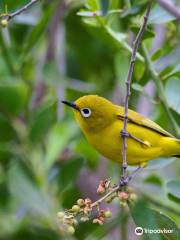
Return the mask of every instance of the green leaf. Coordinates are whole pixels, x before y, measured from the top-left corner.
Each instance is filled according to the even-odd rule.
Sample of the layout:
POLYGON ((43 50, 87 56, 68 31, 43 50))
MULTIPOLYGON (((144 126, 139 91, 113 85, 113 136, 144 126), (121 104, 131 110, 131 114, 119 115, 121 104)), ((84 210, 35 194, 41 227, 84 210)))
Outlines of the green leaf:
MULTIPOLYGON (((143 38, 144 40, 149 38, 153 38, 155 35, 155 34, 151 29, 147 28, 143 35, 143 38)), ((136 35, 138 34, 140 27, 141 26, 135 25, 131 25, 130 28, 132 32, 136 35)))
POLYGON ((82 19, 83 23, 86 23, 84 24, 89 25, 91 27, 97 27, 95 28, 99 27, 97 28, 101 27, 101 25, 97 20, 96 18, 84 18, 82 19))
POLYGON ((58 4, 49 4, 49 6, 45 8, 44 7, 44 11, 42 17, 39 22, 32 30, 27 36, 25 40, 24 41, 24 54, 27 54, 38 42, 38 41, 42 35, 43 34, 45 33, 45 29, 47 26, 47 25, 49 22, 50 17, 54 10, 57 5, 58 4))
MULTIPOLYGON (((78 16, 87 17, 93 17, 93 18, 97 16, 103 16, 103 15, 102 11, 92 11, 94 12, 90 11, 87 11, 83 9, 78 12, 77 13, 78 16)), ((105 14, 108 15, 109 15, 117 13, 121 13, 123 11, 120 9, 116 9, 118 10, 110 10, 105 14)))
POLYGON ((57 117, 57 100, 55 99, 49 99, 51 100, 47 100, 40 105, 36 111, 32 114, 30 124, 30 130, 29 134, 31 141, 35 143, 40 142, 42 141, 45 136, 48 132, 48 131, 56 121, 57 117))
POLYGON ((22 207, 23 206, 32 213, 41 215, 43 217, 47 216, 49 213, 49 204, 47 200, 47 199, 33 183, 21 167, 16 163, 12 164, 11 164, 9 169, 8 176, 8 182, 10 193, 14 200, 16 200, 18 204, 22 207))
POLYGON ((163 53, 162 49, 157 49, 153 54, 151 57, 152 62, 153 61, 156 61, 158 58, 162 56, 162 51, 163 53))
POLYGON ((70 187, 63 192, 62 197, 62 202, 63 208, 68 209, 69 209, 76 203, 77 199, 81 198, 81 195, 79 190, 76 186, 72 186, 70 187))
POLYGON ((137 91, 142 92, 144 91, 144 87, 137 83, 133 83, 132 86, 133 89, 137 91))
POLYGON ((178 198, 170 193, 167 194, 167 195, 170 200, 176 203, 180 204, 180 198, 178 198))
POLYGON ((27 102, 28 92, 27 86, 24 83, 20 82, 14 82, 10 81, 8 82, 1 82, 0 85, 0 109, 5 113, 7 113, 11 115, 18 115, 24 108, 27 102))
POLYGON ((177 73, 179 73, 180 75, 180 63, 178 64, 177 64, 170 74, 173 75, 177 73))
POLYGON ((145 72, 145 67, 144 63, 143 63, 139 61, 137 61, 134 68, 134 74, 138 82, 141 82, 144 74, 145 72))
POLYGON ((163 183, 161 178, 158 176, 153 174, 151 175, 150 175, 144 179, 144 182, 147 183, 152 184, 158 186, 160 186, 161 187, 163 183))
POLYGON ((1 12, 5 12, 4 11, 6 8, 6 4, 8 8, 8 10, 11 10, 12 11, 17 9, 23 6, 25 2, 24 0, 17 0, 15 1, 7 0, 5 1, 1 1, 2 3, 0 4, 0 8, 1 12))
POLYGON ((154 99, 153 97, 152 97, 145 91, 143 86, 137 83, 133 83, 132 86, 133 89, 137 91, 142 93, 148 100, 154 104, 158 104, 157 103, 154 99))
POLYGON ((86 11, 82 9, 83 10, 81 10, 78 12, 77 13, 78 16, 87 17, 93 17, 98 16, 102 16, 102 15, 101 11, 91 12, 93 11, 86 11))
POLYGON ((54 162, 61 153, 68 145, 70 139, 73 138, 77 131, 77 125, 76 125, 71 122, 66 122, 68 123, 58 123, 55 125, 54 125, 49 134, 46 142, 47 150, 45 158, 45 162, 47 167, 49 168, 54 162))
POLYGON ((10 157, 12 153, 11 150, 12 149, 12 145, 11 145, 7 143, 0 143, 0 159, 1 161, 5 161, 7 164, 7 161, 10 157))
POLYGON ((122 92, 125 92, 125 84, 124 84, 126 80, 128 71, 129 63, 129 58, 128 54, 127 54, 123 52, 122 53, 118 53, 116 54, 114 59, 115 63, 115 67, 116 77, 120 83, 121 89, 122 87, 122 92))
POLYGON ((97 165, 97 161, 99 156, 96 150, 89 144, 88 145, 87 141, 83 138, 78 141, 79 140, 76 140, 75 147, 75 151, 80 154, 84 156, 87 160, 88 165, 93 168, 97 165))
POLYGON ((126 38, 126 34, 119 32, 117 32, 110 28, 111 27, 106 26, 106 28, 107 32, 111 35, 110 36, 114 37, 112 38, 114 39, 120 43, 122 44, 122 43, 126 38))
POLYGON ((133 7, 126 9, 128 10, 123 11, 123 13, 119 16, 122 18, 126 18, 130 17, 134 15, 136 15, 141 11, 142 7, 139 5, 134 5, 136 6, 131 6, 133 7))
POLYGON ((10 140, 14 137, 16 136, 15 130, 12 127, 5 116, 1 113, 0 114, 0 142, 5 142, 10 140))
MULTIPOLYGON (((126 34, 119 32, 117 32, 112 29, 108 26, 106 25, 105 27, 106 31, 119 46, 120 47, 122 47, 127 50, 131 53, 132 53, 132 49, 130 45, 125 41, 126 37, 127 37, 126 34)), ((142 56, 137 52, 137 59, 138 59, 143 62, 144 60, 142 56)))
POLYGON ((148 22, 150 24, 160 24, 172 21, 176 19, 175 16, 172 15, 167 11, 163 8, 158 5, 157 5, 151 10, 148 22))
POLYGON ((65 188, 69 185, 73 183, 77 178, 80 171, 84 164, 84 160, 81 157, 77 157, 71 160, 68 160, 64 163, 63 164, 60 169, 59 181, 62 187, 65 188))
POLYGON ((172 77, 170 76, 175 76, 180 77, 180 64, 177 64, 173 69, 171 66, 170 71, 167 72, 163 74, 162 78, 165 79, 172 77))
POLYGON ((169 193, 177 198, 179 198, 180 200, 180 180, 172 180, 168 182, 167 183, 166 185, 167 189, 168 193, 169 193))
POLYGON ((176 78, 177 77, 173 77, 171 78, 166 82, 165 89, 165 93, 169 106, 178 113, 180 114, 180 79, 176 78))
POLYGON ((120 6, 119 0, 110 0, 109 3, 109 9, 113 10, 111 9, 115 10, 118 10, 120 6))
POLYGON ((100 1, 98 0, 87 0, 86 3, 87 6, 90 10, 95 11, 102 9, 101 8, 100 1))
POLYGON ((165 67, 159 74, 159 76, 163 79, 172 72, 173 68, 174 67, 170 65, 170 66, 165 67))
POLYGON ((137 227, 141 227, 143 230, 143 235, 142 235, 144 240, 161 240, 165 239, 172 240, 178 239, 179 234, 179 230, 175 223, 167 216, 163 214, 162 213, 149 208, 145 200, 144 201, 140 200, 135 206, 130 206, 130 208, 131 214, 135 223, 137 227), (151 233, 148 233, 147 230, 151 231, 151 233), (153 231, 157 231, 154 234, 153 231))

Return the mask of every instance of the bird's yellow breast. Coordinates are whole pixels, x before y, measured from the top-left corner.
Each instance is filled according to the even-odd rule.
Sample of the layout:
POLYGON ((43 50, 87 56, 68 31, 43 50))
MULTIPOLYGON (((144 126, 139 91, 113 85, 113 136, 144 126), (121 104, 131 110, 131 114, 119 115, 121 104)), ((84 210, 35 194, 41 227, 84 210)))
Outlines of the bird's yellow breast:
MULTIPOLYGON (((129 138, 127 140, 127 157, 129 165, 135 165, 146 162, 151 159, 152 159, 161 155, 161 140, 162 136, 148 129, 144 129, 144 132, 142 127, 138 126, 134 126, 134 124, 129 123, 128 126, 127 131, 139 139, 146 142, 147 146, 140 143, 133 139, 129 138)), ((87 139, 92 146, 105 157, 114 161, 122 163, 122 139, 120 133, 123 127, 123 122, 119 120, 115 121, 109 126, 96 133, 92 132, 83 131, 87 139)))

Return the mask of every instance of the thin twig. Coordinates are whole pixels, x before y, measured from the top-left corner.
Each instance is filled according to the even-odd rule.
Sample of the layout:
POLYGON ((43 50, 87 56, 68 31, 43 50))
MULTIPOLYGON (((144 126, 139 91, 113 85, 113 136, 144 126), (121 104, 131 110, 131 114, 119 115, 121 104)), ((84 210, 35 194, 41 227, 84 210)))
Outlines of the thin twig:
MULTIPOLYGON (((111 190, 111 191, 104 195, 104 196, 93 203, 92 202, 91 207, 94 207, 100 204, 101 203, 110 196, 114 193, 120 191, 122 189, 123 185, 122 186, 120 185, 116 186, 116 184, 111 190)), ((141 170, 141 166, 139 166, 136 170, 132 172, 132 174, 128 177, 127 182, 128 183, 134 178, 139 170, 140 168, 141 170)))
POLYGON ((167 11, 174 16, 179 20, 180 20, 180 9, 178 9, 178 7, 174 5, 174 3, 172 1, 168 0, 159 0, 156 2, 158 2, 160 6, 161 6, 167 11))
POLYGON ((127 174, 127 159, 126 155, 127 143, 126 139, 127 131, 128 112, 128 101, 131 93, 130 92, 131 80, 135 62, 137 53, 137 50, 143 34, 145 32, 149 15, 153 0, 149 0, 151 1, 148 1, 147 9, 144 17, 144 21, 138 33, 134 42, 134 46, 133 51, 131 56, 130 65, 126 82, 126 90, 124 112, 124 123, 122 132, 122 136, 123 144, 122 151, 123 165, 122 163, 123 178, 126 178, 127 174))
MULTIPOLYGON (((94 202, 91 203, 90 206, 89 206, 92 211, 93 208, 97 208, 99 212, 100 208, 100 204, 104 202, 107 199, 111 197, 111 201, 112 200, 117 197, 118 197, 118 194, 120 192, 124 190, 124 188, 123 190, 124 185, 117 184, 119 185, 115 185, 112 187, 107 188, 108 190, 108 192, 103 196, 94 202), (114 195, 113 194, 117 193, 115 194, 117 194, 117 195, 112 196, 114 195)), ((136 175, 136 174, 140 167, 136 169, 127 179, 127 185, 136 175)), ((84 211, 83 207, 76 215, 76 216, 84 212, 84 211)), ((72 209, 69 210, 71 211, 67 210, 67 213, 71 213, 69 214, 72 215, 72 209)))
POLYGON ((34 4, 40 0, 31 0, 28 4, 24 5, 24 6, 13 13, 10 13, 9 15, 9 19, 11 19, 25 11, 29 8, 34 4))
POLYGON ((31 0, 31 1, 19 9, 12 13, 7 13, 6 15, 6 13, 1 15, 2 18, 7 20, 8 21, 25 11, 29 8, 34 4, 40 0, 31 0))
POLYGON ((104 196, 93 203, 91 205, 92 208, 100 204, 101 203, 110 196, 114 193, 120 190, 122 188, 119 186, 115 186, 112 190, 105 195, 104 196))

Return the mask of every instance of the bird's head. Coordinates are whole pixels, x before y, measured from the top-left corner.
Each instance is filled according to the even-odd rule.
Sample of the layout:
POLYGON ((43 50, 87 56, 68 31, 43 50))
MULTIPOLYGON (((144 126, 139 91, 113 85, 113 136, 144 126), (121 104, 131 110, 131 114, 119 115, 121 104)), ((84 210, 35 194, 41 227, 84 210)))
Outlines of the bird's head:
POLYGON ((114 105, 109 101, 102 97, 100 97, 96 95, 86 95, 76 100, 75 102, 63 101, 62 102, 72 108, 73 108, 74 113, 76 119, 83 131, 87 132, 88 131, 93 132, 97 132, 101 130, 105 127, 109 125, 115 118, 115 105, 114 105))

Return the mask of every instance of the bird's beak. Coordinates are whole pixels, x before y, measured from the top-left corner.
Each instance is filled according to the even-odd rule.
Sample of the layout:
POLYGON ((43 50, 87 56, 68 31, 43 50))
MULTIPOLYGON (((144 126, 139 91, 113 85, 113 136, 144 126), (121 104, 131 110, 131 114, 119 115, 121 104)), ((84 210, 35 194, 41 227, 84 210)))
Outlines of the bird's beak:
POLYGON ((62 103, 68 105, 70 107, 74 108, 76 110, 80 111, 79 107, 74 103, 69 101, 63 101, 65 100, 61 101, 62 103))

